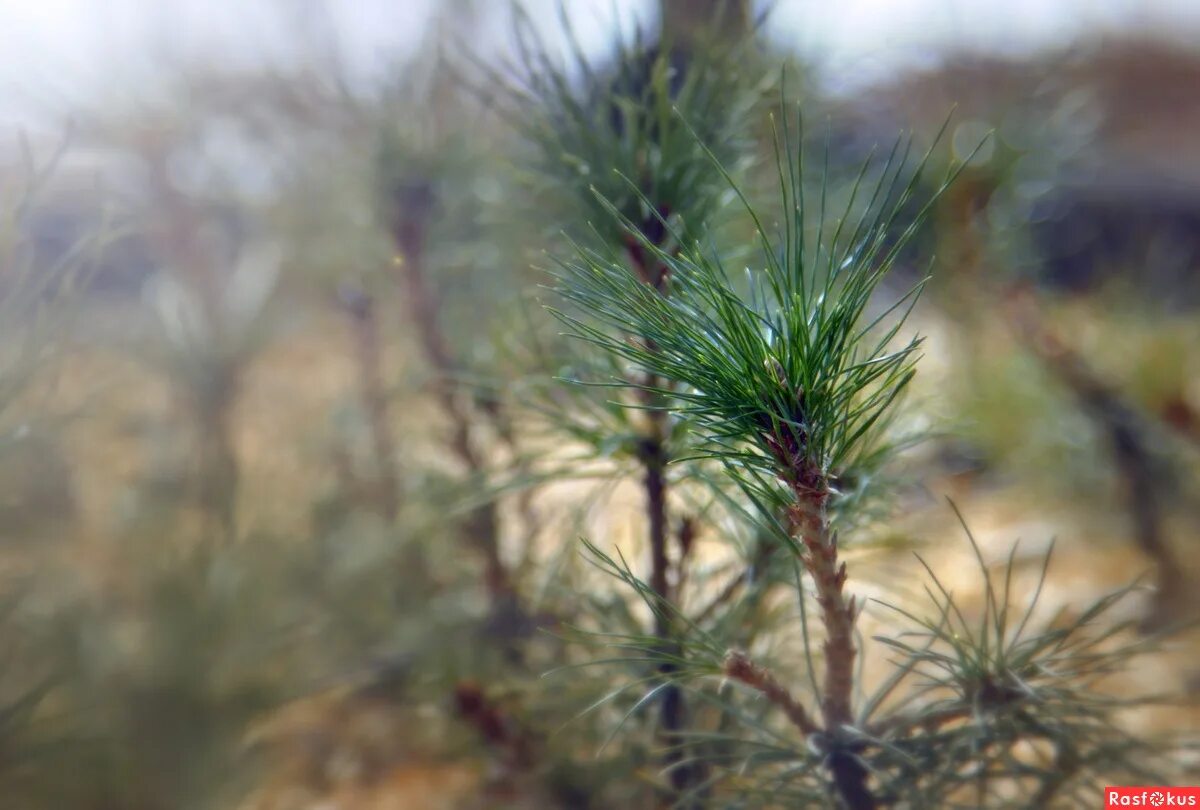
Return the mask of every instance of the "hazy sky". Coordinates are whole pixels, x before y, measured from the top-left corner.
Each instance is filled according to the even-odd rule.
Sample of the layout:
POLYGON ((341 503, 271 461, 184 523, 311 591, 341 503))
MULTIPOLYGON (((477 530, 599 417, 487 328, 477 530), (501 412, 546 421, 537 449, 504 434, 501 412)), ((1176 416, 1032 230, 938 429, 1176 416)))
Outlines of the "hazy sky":
MULTIPOLYGON (((170 58, 226 62, 287 61, 293 35, 284 22, 332 32, 352 61, 350 69, 365 81, 382 71, 390 58, 417 43, 437 4, 461 4, 462 0, 0 0, 0 31, 4 31, 4 48, 0 52, 0 121, 17 118, 31 105, 52 104, 115 90, 133 93, 170 58)), ((779 0, 769 30, 773 37, 801 48, 817 59, 830 77, 850 85, 893 70, 902 65, 930 61, 947 45, 971 45, 989 49, 1020 51, 1065 42, 1094 32, 1138 26, 1194 39, 1200 37, 1200 0, 838 0, 779 0)), ((587 47, 602 48, 615 16, 625 20, 650 16, 656 4, 645 0, 565 0, 587 47)), ((553 19, 554 0, 531 0, 525 4, 545 11, 538 17, 553 19)), ((503 0, 481 5, 497 23, 508 3, 503 0)))

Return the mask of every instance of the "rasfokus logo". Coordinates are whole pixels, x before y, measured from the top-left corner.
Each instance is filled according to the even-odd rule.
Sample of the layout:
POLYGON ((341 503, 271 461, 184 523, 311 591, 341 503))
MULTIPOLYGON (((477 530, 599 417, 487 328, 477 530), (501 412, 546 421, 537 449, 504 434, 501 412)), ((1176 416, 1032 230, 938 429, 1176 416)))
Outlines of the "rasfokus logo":
POLYGON ((1200 787, 1131 786, 1105 787, 1105 809, 1116 808, 1137 807, 1141 808, 1200 807, 1200 787))

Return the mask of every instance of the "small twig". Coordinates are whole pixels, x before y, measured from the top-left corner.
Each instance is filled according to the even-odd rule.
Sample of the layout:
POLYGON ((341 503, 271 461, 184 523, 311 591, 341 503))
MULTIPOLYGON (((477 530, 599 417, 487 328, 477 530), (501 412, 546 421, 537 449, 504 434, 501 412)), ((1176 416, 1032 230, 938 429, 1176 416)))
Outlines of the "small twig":
POLYGON ((894 731, 901 731, 918 727, 928 732, 933 732, 950 723, 967 719, 972 716, 972 708, 965 706, 954 706, 949 708, 936 711, 921 711, 914 714, 907 713, 893 715, 881 720, 870 727, 869 732, 871 736, 880 737, 894 731))
POLYGON ((819 733, 821 729, 812 719, 806 710, 776 678, 768 669, 752 661, 743 651, 731 650, 725 656, 722 672, 728 677, 746 685, 762 694, 774 705, 781 709, 785 715, 806 737, 819 733))

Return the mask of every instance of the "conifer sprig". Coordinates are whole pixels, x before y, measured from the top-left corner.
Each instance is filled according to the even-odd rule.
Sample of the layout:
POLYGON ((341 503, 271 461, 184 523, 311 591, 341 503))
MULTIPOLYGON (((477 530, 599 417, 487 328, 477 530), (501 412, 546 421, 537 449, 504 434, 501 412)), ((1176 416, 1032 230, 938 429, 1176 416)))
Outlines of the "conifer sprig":
MULTIPOLYGON (((892 345, 924 282, 919 282, 871 320, 866 314, 877 289, 933 204, 931 199, 906 219, 930 153, 909 169, 911 142, 899 138, 880 168, 867 159, 854 182, 843 212, 827 226, 825 172, 811 241, 802 149, 793 154, 792 134, 785 125, 775 144, 783 213, 782 233, 772 240, 757 212, 710 151, 710 166, 738 193, 757 229, 763 256, 761 269, 747 272, 747 284, 735 286, 720 258, 660 216, 660 225, 673 238, 658 241, 602 196, 600 202, 663 271, 654 281, 628 267, 616 253, 577 246, 576 258, 561 263, 560 292, 574 309, 556 312, 575 336, 633 365, 633 371, 607 384, 642 389, 642 407, 674 410, 692 419, 702 455, 721 460, 811 577, 824 631, 823 674, 818 690, 821 724, 806 719, 807 738, 822 754, 831 794, 849 810, 873 810, 879 803, 871 790, 860 731, 854 728, 853 693, 858 652, 854 634, 862 604, 845 591, 847 575, 829 508, 841 466, 877 439, 876 429, 912 376, 919 338, 892 345)), ((801 717, 800 704, 752 666, 741 668, 742 680, 767 695, 793 719, 801 717)), ((935 193, 933 201, 954 177, 953 168, 935 193)))
POLYGON ((1137 636, 1133 622, 1117 620, 1111 615, 1138 587, 1136 583, 1102 596, 1076 612, 1065 607, 1046 618, 1037 615, 1054 549, 1053 542, 1043 557, 1035 587, 1021 606, 1015 594, 1018 545, 1014 544, 998 574, 992 572, 962 516, 955 509, 978 562, 982 583, 983 606, 975 619, 922 560, 930 583, 925 588, 930 603, 924 611, 879 600, 909 625, 909 630, 873 639, 896 654, 894 675, 863 704, 857 722, 872 743, 871 759, 881 797, 901 798, 911 806, 1001 806, 996 797, 1013 796, 1013 807, 1085 806, 1100 800, 1099 787, 1116 782, 1167 784, 1172 781, 1171 763, 1182 742, 1160 737, 1139 738, 1122 728, 1117 716, 1132 707, 1169 700, 1166 690, 1115 695, 1105 681, 1127 669, 1132 659, 1157 651, 1163 636, 1137 636), (905 698, 887 711, 880 708, 902 691, 905 698))
MULTIPOLYGON (((663 248, 666 221, 702 232, 729 198, 730 188, 709 168, 705 150, 711 150, 729 167, 740 165, 752 152, 746 122, 765 89, 761 81, 748 80, 747 60, 753 58, 752 41, 705 42, 686 52, 668 39, 650 40, 640 26, 616 38, 614 54, 602 63, 587 57, 565 12, 560 17, 566 53, 559 56, 537 32, 527 13, 518 8, 515 17, 516 59, 499 71, 482 65, 493 107, 523 135, 531 151, 523 177, 563 216, 552 221, 555 232, 568 223, 592 226, 601 246, 620 246, 636 256, 643 250, 638 239, 607 213, 612 206, 648 241, 663 248)), ((576 239, 586 237, 587 229, 567 225, 576 239)))
MULTIPOLYGON (((895 340, 925 281, 921 280, 880 312, 867 318, 875 291, 897 262, 936 198, 958 172, 952 168, 931 198, 909 216, 929 154, 910 168, 911 140, 898 140, 884 160, 864 162, 842 215, 831 221, 823 208, 827 189, 820 187, 816 214, 806 199, 803 157, 786 125, 776 149, 784 217, 780 235, 772 239, 760 216, 738 191, 759 232, 763 266, 745 271, 745 283, 736 283, 721 258, 698 241, 677 234, 680 249, 665 250, 641 236, 616 205, 606 204, 609 210, 667 270, 671 293, 665 296, 640 281, 616 255, 577 244, 576 255, 559 263, 560 293, 574 308, 557 312, 573 334, 639 367, 650 378, 676 383, 669 406, 694 419, 706 454, 729 463, 752 492, 774 499, 780 489, 772 482, 810 470, 825 476, 834 474, 876 437, 875 429, 911 379, 920 344, 917 336, 896 345, 895 340)), ((639 386, 637 374, 610 381, 617 386, 639 386)), ((711 155, 715 171, 725 174, 716 155, 711 155)))

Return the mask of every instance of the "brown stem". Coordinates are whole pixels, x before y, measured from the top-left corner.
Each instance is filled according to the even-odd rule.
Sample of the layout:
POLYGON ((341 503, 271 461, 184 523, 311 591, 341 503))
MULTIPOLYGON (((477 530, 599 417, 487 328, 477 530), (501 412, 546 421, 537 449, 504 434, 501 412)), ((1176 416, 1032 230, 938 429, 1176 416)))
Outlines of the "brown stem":
POLYGON ((396 463, 396 447, 390 424, 389 403, 383 379, 380 336, 373 298, 361 290, 353 289, 343 291, 342 302, 352 321, 355 353, 359 368, 360 398, 370 427, 377 478, 372 494, 372 500, 383 518, 389 521, 395 520, 399 504, 399 478, 396 463))
POLYGON ((847 599, 844 593, 847 566, 839 562, 836 535, 831 531, 826 510, 828 491, 823 481, 811 489, 798 484, 794 490, 795 501, 789 513, 794 532, 805 548, 804 564, 813 579, 826 633, 822 712, 827 730, 833 731, 852 722, 851 695, 855 654, 853 631, 857 615, 853 597, 847 599))
MULTIPOLYGON (((669 580, 670 562, 668 551, 668 520, 665 441, 663 436, 665 414, 660 411, 649 411, 648 431, 642 442, 640 456, 644 470, 644 484, 651 563, 651 574, 649 584, 656 595, 666 602, 672 597, 669 580)), ((660 611, 656 620, 656 629, 662 638, 669 630, 666 614, 660 611)))
POLYGON ((824 729, 832 747, 828 755, 828 765, 838 795, 849 810, 874 810, 877 803, 867 784, 868 773, 852 746, 842 742, 843 728, 853 722, 851 697, 854 677, 854 663, 857 652, 854 641, 854 627, 859 611, 854 598, 845 596, 846 566, 838 560, 837 535, 831 530, 827 510, 829 483, 819 471, 806 466, 791 477, 794 500, 789 517, 794 534, 805 548, 803 563, 813 580, 825 630, 823 692, 821 705, 824 729))
POLYGON ((788 718, 806 737, 821 732, 819 728, 802 705, 782 686, 771 672, 764 667, 752 661, 743 651, 731 650, 726 655, 723 666, 723 671, 725 675, 746 685, 761 693, 773 704, 780 708, 788 718))
MULTIPOLYGON (((824 673, 821 703, 824 734, 819 743, 826 751, 826 764, 841 802, 849 810, 874 810, 877 802, 868 785, 868 772, 858 754, 863 744, 847 733, 853 722, 852 695, 856 654, 854 628, 860 609, 854 598, 845 596, 846 565, 838 560, 838 539, 830 524, 828 505, 831 490, 829 478, 809 456, 809 438, 805 428, 768 428, 775 420, 764 419, 764 439, 774 457, 779 478, 791 489, 792 501, 787 510, 787 521, 791 535, 803 546, 800 559, 813 581, 825 632, 824 653, 824 673)), ((796 390, 796 412, 790 416, 796 424, 803 426, 805 401, 803 387, 796 390)), ((790 387, 780 364, 775 360, 773 370, 781 384, 790 387)))

